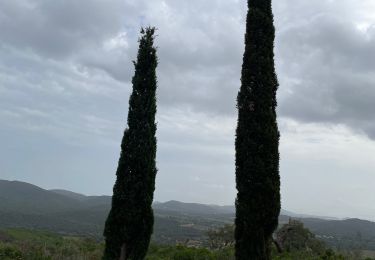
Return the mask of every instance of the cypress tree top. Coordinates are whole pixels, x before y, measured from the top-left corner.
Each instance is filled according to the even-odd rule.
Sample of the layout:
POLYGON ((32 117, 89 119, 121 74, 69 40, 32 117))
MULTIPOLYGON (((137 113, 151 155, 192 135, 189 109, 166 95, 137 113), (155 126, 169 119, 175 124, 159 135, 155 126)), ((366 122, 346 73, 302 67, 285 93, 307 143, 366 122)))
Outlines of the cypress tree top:
POLYGON ((156 150, 156 126, 155 122, 156 106, 156 90, 157 86, 156 73, 157 62, 156 49, 153 45, 155 29, 151 28, 141 29, 142 36, 139 41, 139 49, 136 62, 134 62, 135 74, 132 80, 133 88, 129 103, 128 127, 125 131, 121 145, 121 153, 116 174, 117 178, 113 191, 112 207, 106 222, 104 234, 106 243, 103 259, 111 260, 116 259, 130 259, 139 260, 145 257, 151 237, 154 221, 152 207, 153 195, 155 187, 156 168, 155 164, 156 150))
POLYGON ((271 0, 248 0, 248 9, 245 39, 245 49, 242 68, 241 85, 237 100, 238 114, 238 121, 236 135, 236 186, 238 190, 236 204, 236 228, 235 232, 236 246, 236 259, 260 259, 265 260, 270 259, 269 244, 273 232, 277 226, 280 209, 280 202, 279 153, 278 149, 279 135, 276 119, 276 93, 278 85, 274 64, 274 44, 275 32, 271 4, 271 0))

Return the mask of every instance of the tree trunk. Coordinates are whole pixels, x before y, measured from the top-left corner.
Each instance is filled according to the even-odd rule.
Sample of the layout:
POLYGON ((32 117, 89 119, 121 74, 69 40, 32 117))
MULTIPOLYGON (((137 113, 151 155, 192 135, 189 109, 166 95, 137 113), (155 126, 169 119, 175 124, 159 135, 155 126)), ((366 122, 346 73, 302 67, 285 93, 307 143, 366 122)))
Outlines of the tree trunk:
POLYGON ((121 248, 121 254, 119 260, 126 260, 126 247, 125 243, 124 243, 121 248))
POLYGON ((282 248, 280 244, 276 239, 272 238, 272 240, 275 245, 277 249, 278 253, 282 253, 283 252, 282 248))

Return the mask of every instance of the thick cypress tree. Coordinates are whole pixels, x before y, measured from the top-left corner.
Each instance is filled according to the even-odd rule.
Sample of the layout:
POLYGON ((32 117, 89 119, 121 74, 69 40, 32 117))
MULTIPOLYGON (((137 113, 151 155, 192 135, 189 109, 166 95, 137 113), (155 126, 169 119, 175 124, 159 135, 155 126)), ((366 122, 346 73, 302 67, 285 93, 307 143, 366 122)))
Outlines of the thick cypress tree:
POLYGON ((248 0, 248 9, 245 39, 245 49, 242 68, 241 87, 237 97, 238 121, 236 136, 236 185, 237 189, 235 229, 236 253, 236 260, 255 260, 259 259, 264 260, 270 259, 270 242, 274 231, 278 224, 278 218, 280 211, 280 188, 279 165, 279 133, 276 118, 276 93, 278 86, 274 63, 274 45, 275 31, 271 4, 271 0, 248 0))
POLYGON ((155 122, 156 106, 156 90, 157 86, 156 73, 157 61, 156 50, 154 46, 154 38, 155 28, 148 28, 140 30, 142 35, 139 41, 139 48, 136 62, 134 62, 135 68, 135 74, 132 80, 133 88, 129 103, 128 126, 124 133, 121 145, 121 152, 116 174, 117 179, 113 189, 112 207, 106 222, 104 231, 105 241, 105 250, 103 258, 107 260, 128 259, 137 260, 144 259, 149 245, 154 220, 152 208, 153 195, 155 187, 155 179, 157 170, 155 165, 156 149, 156 126, 155 122))

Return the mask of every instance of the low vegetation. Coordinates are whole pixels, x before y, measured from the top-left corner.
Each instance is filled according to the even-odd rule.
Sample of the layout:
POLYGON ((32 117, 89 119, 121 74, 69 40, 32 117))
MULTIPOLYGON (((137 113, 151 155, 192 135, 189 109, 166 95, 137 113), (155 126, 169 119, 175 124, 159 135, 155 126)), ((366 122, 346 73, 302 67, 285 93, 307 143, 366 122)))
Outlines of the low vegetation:
POLYGON ((86 238, 66 237, 42 231, 18 229, 10 229, 5 231, 1 231, 0 254, 0 259, 5 260, 15 259, 36 260, 74 259, 78 260, 81 259, 100 259, 102 254, 103 248, 103 244, 94 240, 86 238))
MULTIPOLYGON (((60 235, 44 231, 20 229, 7 229, 0 232, 0 260, 94 260, 101 259, 104 247, 103 241, 87 238, 60 235)), ((299 222, 291 221, 278 230, 275 236, 275 240, 283 248, 283 252, 279 253, 276 246, 273 244, 272 259, 279 260, 298 260, 302 259, 311 260, 371 260, 364 255, 371 255, 371 252, 354 251, 336 252, 329 248, 299 222)), ((233 226, 227 225, 216 230, 212 230, 207 233, 207 238, 208 242, 207 246, 194 246, 188 240, 184 243, 176 245, 160 245, 152 244, 149 249, 146 260, 155 260, 159 259, 172 260, 230 260, 234 259, 234 251, 233 226)))

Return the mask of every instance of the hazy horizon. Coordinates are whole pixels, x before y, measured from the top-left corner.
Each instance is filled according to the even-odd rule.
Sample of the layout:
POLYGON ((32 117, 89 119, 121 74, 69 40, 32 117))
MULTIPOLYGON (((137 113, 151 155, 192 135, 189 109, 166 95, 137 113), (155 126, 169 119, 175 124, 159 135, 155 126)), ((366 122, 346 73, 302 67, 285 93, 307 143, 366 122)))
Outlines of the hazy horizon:
MULTIPOLYGON (((156 42, 159 57, 158 84, 157 138, 158 142, 155 202, 172 200, 222 205, 233 205, 235 199, 234 140, 237 114, 236 107, 236 96, 240 86, 240 74, 244 44, 246 1, 233 0, 187 1, 165 0, 148 1, 116 0, 51 1, 39 0, 0 0, 0 30, 2 39, 0 45, 0 179, 24 181, 47 189, 63 189, 90 195, 111 195, 119 156, 121 139, 125 128, 132 77, 134 70, 132 62, 136 57, 140 27, 150 25, 158 27, 156 42)), ((278 121, 281 134, 280 145, 280 163, 282 208, 304 214, 342 218, 351 217, 375 220, 375 114, 375 1, 333 0, 314 1, 304 0, 281 0, 273 2, 276 32, 275 53, 276 69, 280 84, 278 95, 278 121)))

